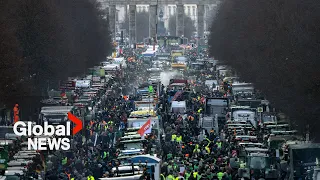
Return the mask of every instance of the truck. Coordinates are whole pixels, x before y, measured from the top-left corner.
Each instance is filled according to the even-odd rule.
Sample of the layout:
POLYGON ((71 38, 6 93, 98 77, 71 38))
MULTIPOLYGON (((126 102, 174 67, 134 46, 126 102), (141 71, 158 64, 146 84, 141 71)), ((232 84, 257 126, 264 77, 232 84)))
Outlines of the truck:
POLYGON ((172 61, 176 58, 174 57, 183 56, 183 50, 172 50, 171 53, 172 61))
POLYGON ((219 121, 225 120, 226 119, 226 115, 227 109, 229 105, 229 103, 228 98, 206 98, 205 114, 209 116, 215 116, 217 113, 219 121))
POLYGON ((256 117, 257 119, 256 110, 255 108, 241 107, 237 106, 235 107, 231 107, 231 121, 238 122, 244 122, 249 123, 255 127, 257 127, 257 124, 256 117))
POLYGON ((240 178, 251 179, 277 179, 279 174, 277 170, 273 168, 271 164, 269 155, 265 153, 259 152, 257 153, 250 153, 246 158, 246 164, 244 168, 239 167, 238 171, 238 175, 240 178))
POLYGON ((176 114, 185 114, 187 110, 187 106, 186 101, 172 101, 171 106, 170 112, 176 114))
POLYGON ((73 112, 74 108, 74 106, 50 106, 46 107, 42 107, 39 116, 38 124, 42 124, 46 121, 50 124, 57 125, 61 124, 65 124, 68 119, 67 113, 69 112, 73 112))
POLYGON ((290 168, 290 175, 289 179, 298 179, 300 178, 305 179, 309 179, 311 180, 313 176, 319 176, 319 170, 318 172, 319 167, 320 151, 320 143, 302 143, 304 144, 298 143, 300 144, 293 144, 289 145, 289 156, 290 160, 289 164, 290 168))

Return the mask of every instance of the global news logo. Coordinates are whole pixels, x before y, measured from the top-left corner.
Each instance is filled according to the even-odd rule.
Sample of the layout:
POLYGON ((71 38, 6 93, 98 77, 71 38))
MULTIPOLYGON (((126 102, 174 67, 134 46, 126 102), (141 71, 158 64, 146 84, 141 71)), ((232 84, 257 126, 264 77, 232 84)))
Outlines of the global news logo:
POLYGON ((23 121, 19 121, 14 124, 13 130, 16 135, 21 136, 26 136, 28 141, 28 150, 65 150, 69 150, 71 146, 70 143, 71 141, 69 137, 71 136, 71 120, 75 125, 72 131, 72 135, 77 134, 83 128, 82 121, 75 116, 69 112, 68 117, 69 121, 66 122, 65 125, 58 125, 56 126, 50 125, 45 121, 43 126, 39 125, 33 125, 33 122, 28 121, 28 122, 23 121))

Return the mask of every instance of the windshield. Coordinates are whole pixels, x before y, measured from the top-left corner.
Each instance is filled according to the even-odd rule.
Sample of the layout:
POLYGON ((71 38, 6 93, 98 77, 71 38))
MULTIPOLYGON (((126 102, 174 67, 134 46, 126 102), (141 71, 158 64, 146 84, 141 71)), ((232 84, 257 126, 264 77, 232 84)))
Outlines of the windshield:
POLYGON ((5 178, 6 176, 6 180, 20 180, 19 176, 11 175, 6 175, 5 178))
POLYGON ((248 100, 250 101, 241 100, 239 102, 238 100, 238 105, 241 106, 250 106, 252 108, 256 108, 260 106, 261 102, 259 101, 252 101, 248 100))
POLYGON ((248 161, 249 163, 250 169, 265 169, 268 165, 268 161, 267 157, 251 156, 253 157, 248 157, 248 161))
POLYGON ((274 117, 272 116, 263 116, 263 122, 274 122, 274 117))
POLYGON ((44 120, 49 120, 47 121, 54 120, 59 120, 64 121, 62 120, 67 119, 67 116, 62 114, 60 115, 46 115, 44 116, 44 120))
POLYGON ((192 66, 192 69, 198 70, 202 70, 204 68, 204 64, 192 64, 191 68, 192 66))
POLYGON ((173 108, 172 109, 172 113, 179 114, 184 114, 186 109, 183 107, 175 107, 173 108))
POLYGON ((153 104, 136 104, 136 107, 137 109, 142 108, 153 108, 153 104))

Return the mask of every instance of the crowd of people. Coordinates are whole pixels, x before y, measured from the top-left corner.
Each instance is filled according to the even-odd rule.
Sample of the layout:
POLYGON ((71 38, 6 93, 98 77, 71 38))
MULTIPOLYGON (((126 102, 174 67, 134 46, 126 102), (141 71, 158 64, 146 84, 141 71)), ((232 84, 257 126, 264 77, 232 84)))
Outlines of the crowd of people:
MULTIPOLYGON (((120 81, 115 80, 107 87, 112 90, 107 97, 104 95, 96 105, 95 119, 92 119, 85 127, 85 132, 77 134, 74 138, 71 151, 63 152, 64 151, 55 152, 54 157, 47 162, 47 167, 46 179, 52 180, 59 179, 97 179, 103 177, 113 177, 112 168, 117 166, 121 163, 117 159, 119 152, 118 146, 119 140, 125 130, 126 124, 126 120, 133 108, 133 102, 136 97, 132 96, 125 100, 118 89, 125 89, 135 83, 132 77, 139 75, 132 72, 126 72, 125 78, 131 78, 130 80, 120 81)), ((183 115, 177 114, 169 115, 161 111, 161 114, 163 119, 164 135, 161 139, 161 146, 155 153, 163 162, 161 166, 161 179, 175 180, 178 179, 198 180, 225 179, 232 179, 236 173, 229 167, 229 159, 232 155, 232 147, 228 142, 223 141, 219 138, 220 132, 214 132, 213 128, 209 133, 199 126, 199 121, 203 112, 203 95, 200 93, 193 93, 191 98, 186 100, 192 104, 191 108, 188 113, 183 115)), ((144 144, 144 149, 146 154, 151 153, 151 149, 157 138, 155 134, 150 134, 144 144)), ((162 89, 160 100, 166 99, 166 93, 162 85, 162 89)), ((142 179, 150 179, 151 175, 146 172, 142 179)), ((163 103, 161 107, 164 108, 167 106, 167 101, 159 101, 163 103)))

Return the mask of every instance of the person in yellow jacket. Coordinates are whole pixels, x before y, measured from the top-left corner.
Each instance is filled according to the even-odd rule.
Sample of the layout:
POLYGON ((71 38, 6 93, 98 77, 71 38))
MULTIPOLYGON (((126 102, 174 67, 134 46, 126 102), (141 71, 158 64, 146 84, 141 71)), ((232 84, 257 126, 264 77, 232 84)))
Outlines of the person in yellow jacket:
POLYGON ((191 175, 190 173, 186 172, 185 173, 185 179, 188 180, 191 175))
POLYGON ((95 179, 92 175, 88 175, 90 176, 87 176, 87 180, 95 180, 95 179))
POLYGON ((216 144, 219 149, 222 148, 222 143, 219 138, 216 143, 216 144))
POLYGON ((167 180, 175 180, 174 176, 171 174, 169 174, 166 179, 167 180))
POLYGON ((177 140, 176 139, 177 135, 176 134, 172 134, 171 138, 171 142, 172 140, 173 142, 177 140))
POLYGON ((211 151, 210 148, 211 141, 207 138, 205 138, 208 142, 209 143, 205 146, 205 150, 206 150, 209 155, 211 151))
POLYGON ((220 172, 217 173, 217 178, 220 180, 222 180, 223 179, 224 173, 220 171, 220 172))
POLYGON ((197 171, 196 171, 192 173, 194 179, 200 180, 201 178, 201 177, 198 173, 197 171))
POLYGON ((160 174, 160 180, 166 180, 165 176, 162 174, 160 174))
POLYGON ((66 156, 63 160, 62 158, 62 163, 61 161, 62 165, 66 165, 67 163, 67 158, 66 156))
POLYGON ((196 144, 194 150, 193 151, 194 153, 198 152, 199 153, 200 152, 199 145, 200 144, 196 144))
POLYGON ((182 136, 180 135, 179 134, 176 138, 176 142, 178 143, 182 143, 182 136))

